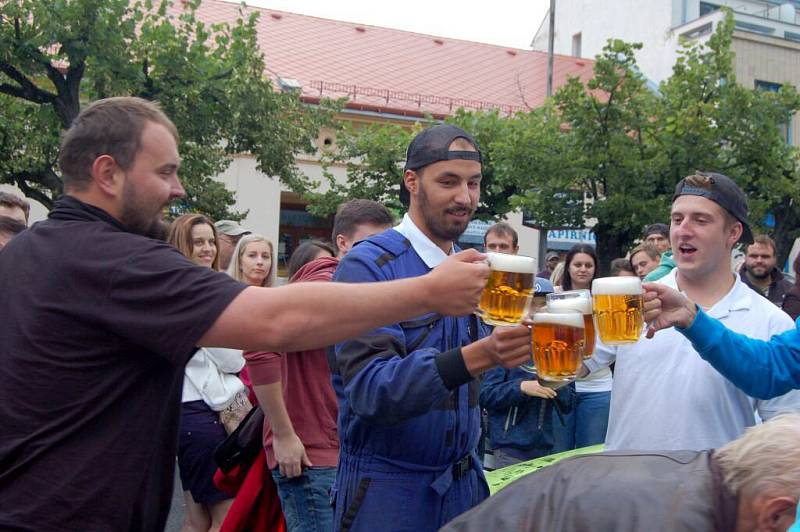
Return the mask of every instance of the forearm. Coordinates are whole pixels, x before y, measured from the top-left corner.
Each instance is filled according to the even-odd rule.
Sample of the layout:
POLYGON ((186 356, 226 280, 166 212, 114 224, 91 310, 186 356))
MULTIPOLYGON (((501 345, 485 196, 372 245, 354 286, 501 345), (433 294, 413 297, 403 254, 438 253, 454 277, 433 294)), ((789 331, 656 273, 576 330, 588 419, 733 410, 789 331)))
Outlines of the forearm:
POLYGON ((200 341, 200 345, 221 345, 249 350, 299 351, 333 344, 344 339, 356 337, 383 324, 398 322, 433 310, 422 277, 379 283, 299 283, 276 288, 249 287, 240 294, 200 341))
POLYGON ((294 429, 288 414, 282 393, 282 386, 281 382, 276 382, 271 384, 257 385, 253 387, 255 394, 264 413, 266 419, 275 435, 280 437, 285 435, 294 433, 294 429))

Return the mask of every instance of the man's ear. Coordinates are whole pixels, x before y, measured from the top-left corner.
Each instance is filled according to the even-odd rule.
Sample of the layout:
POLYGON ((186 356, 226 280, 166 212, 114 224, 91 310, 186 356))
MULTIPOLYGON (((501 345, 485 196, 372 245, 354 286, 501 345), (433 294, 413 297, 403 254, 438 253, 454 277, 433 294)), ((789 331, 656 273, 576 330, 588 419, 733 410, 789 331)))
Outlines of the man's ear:
POLYGON ((337 234, 335 240, 335 244, 337 248, 338 254, 339 256, 344 255, 348 251, 347 246, 347 241, 346 237, 342 234, 337 234))
POLYGON ((419 175, 413 170, 406 170, 404 174, 404 181, 405 185, 409 192, 412 196, 416 194, 418 190, 419 186, 419 175))
POLYGON ((100 191, 108 196, 115 197, 121 194, 121 190, 123 183, 123 173, 112 156, 105 154, 96 158, 91 167, 92 179, 100 191))
POLYGON ((760 506, 758 510, 757 520, 758 530, 768 531, 785 532, 794 521, 796 513, 797 500, 787 497, 768 497, 760 506))
POLYGON ((732 246, 736 244, 742 236, 744 231, 744 227, 742 223, 737 220, 737 222, 732 224, 729 233, 729 239, 731 240, 728 245, 732 246))

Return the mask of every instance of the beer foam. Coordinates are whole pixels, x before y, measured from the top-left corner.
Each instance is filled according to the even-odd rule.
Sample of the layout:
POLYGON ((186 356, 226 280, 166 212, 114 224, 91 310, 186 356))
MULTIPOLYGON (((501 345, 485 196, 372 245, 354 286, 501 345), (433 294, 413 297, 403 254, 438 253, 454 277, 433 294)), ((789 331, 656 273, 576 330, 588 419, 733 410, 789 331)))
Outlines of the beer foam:
POLYGON ((535 274, 536 270, 536 263, 535 259, 526 256, 497 253, 487 253, 488 261, 492 270, 525 274, 535 274))
POLYGON ((592 314, 592 302, 591 298, 585 297, 573 297, 569 298, 556 298, 550 299, 547 303, 547 309, 553 311, 574 310, 586 314, 592 314))
POLYGON ((562 313, 538 312, 532 315, 533 324, 551 324, 584 329, 584 322, 583 315, 576 312, 562 313))
POLYGON ((592 284, 592 295, 637 295, 642 293, 642 289, 641 280, 637 277, 607 277, 595 279, 592 284))

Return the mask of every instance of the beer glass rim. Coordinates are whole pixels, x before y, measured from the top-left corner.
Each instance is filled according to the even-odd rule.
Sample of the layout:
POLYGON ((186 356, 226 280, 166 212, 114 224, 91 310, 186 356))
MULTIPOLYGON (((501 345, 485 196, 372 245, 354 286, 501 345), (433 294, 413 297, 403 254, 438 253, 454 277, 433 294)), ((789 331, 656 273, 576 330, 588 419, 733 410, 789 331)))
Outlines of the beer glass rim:
POLYGON ((604 277, 594 279, 592 283, 592 296, 605 295, 639 295, 643 293, 642 283, 639 277, 604 277))
POLYGON ((488 252, 486 261, 490 268, 495 271, 500 271, 512 273, 527 274, 531 274, 535 275, 536 271, 536 260, 532 257, 521 255, 516 255, 493 252, 488 252))
POLYGON ((535 313, 530 316, 530 324, 534 326, 548 324, 565 326, 584 329, 585 325, 583 318, 583 313, 576 309, 563 309, 563 312, 551 312, 547 309, 535 313), (572 316, 578 317, 573 321, 572 316), (549 321, 544 321, 546 319, 549 321))

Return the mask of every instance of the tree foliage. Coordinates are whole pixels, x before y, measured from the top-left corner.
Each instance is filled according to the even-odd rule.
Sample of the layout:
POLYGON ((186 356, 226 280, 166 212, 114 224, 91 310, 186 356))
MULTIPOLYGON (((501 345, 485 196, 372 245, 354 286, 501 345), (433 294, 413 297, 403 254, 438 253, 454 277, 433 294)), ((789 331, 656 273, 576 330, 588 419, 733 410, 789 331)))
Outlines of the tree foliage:
MULTIPOLYGON (((295 190, 303 194, 310 203, 309 210, 321 216, 333 214, 341 202, 357 198, 367 198, 382 202, 396 212, 402 212, 404 208, 399 200, 399 189, 403 176, 403 165, 408 144, 415 134, 424 128, 437 122, 428 118, 406 127, 393 124, 343 124, 338 132, 337 149, 324 153, 322 160, 326 169, 324 183, 307 181, 295 190), (347 178, 345 182, 337 181, 333 168, 345 167, 347 178), (321 183, 324 187, 324 192, 317 190, 321 183)), ((485 220, 493 219, 505 214, 511 210, 509 199, 517 187, 496 173, 493 146, 495 140, 504 137, 508 121, 495 110, 476 112, 470 112, 460 109, 444 121, 463 128, 473 136, 480 147, 483 159, 481 199, 474 217, 485 220)))
POLYGON ((176 208, 178 212, 199 211, 216 218, 239 218, 243 215, 230 211, 235 200, 225 186, 212 178, 228 167, 235 153, 250 152, 256 158, 258 170, 291 184, 300 179, 294 158, 301 152, 314 153, 313 140, 320 125, 329 122, 334 105, 313 109, 303 105, 295 94, 275 92, 265 73, 264 59, 258 48, 256 28, 257 13, 244 14, 230 23, 208 25, 195 16, 201 0, 182 2, 182 10, 167 2, 115 0, 14 0, 0 3, 0 183, 16 184, 27 195, 49 207, 61 191, 61 179, 55 166, 60 135, 89 101, 116 95, 134 95, 159 102, 181 134, 182 176, 188 195, 176 208))
MULTIPOLYGON (((800 226, 798 153, 782 136, 780 125, 800 109, 800 97, 792 86, 784 86, 776 93, 747 88, 736 83, 731 46, 734 24, 730 12, 706 43, 693 41, 683 44, 672 76, 661 84, 658 93, 648 88, 636 66, 635 53, 642 46, 611 39, 595 61, 594 76, 587 83, 571 78, 549 102, 529 112, 504 117, 493 111, 471 112, 460 110, 447 120, 476 135, 485 159, 480 218, 494 218, 518 207, 541 228, 593 227, 602 269, 615 257, 624 256, 648 223, 668 221, 672 193, 678 180, 698 170, 722 172, 734 179, 748 194, 753 228, 762 231, 766 213, 773 214, 777 224, 770 232, 779 244, 779 260, 784 261, 800 226)), ((416 130, 433 121, 427 120, 408 128, 386 124, 346 128, 339 136, 340 150, 326 154, 327 165, 344 165, 349 179, 338 184, 329 173, 326 193, 314 193, 311 185, 303 190, 319 214, 331 214, 340 201, 360 196, 375 199, 399 207, 396 201, 406 146, 416 130)))

